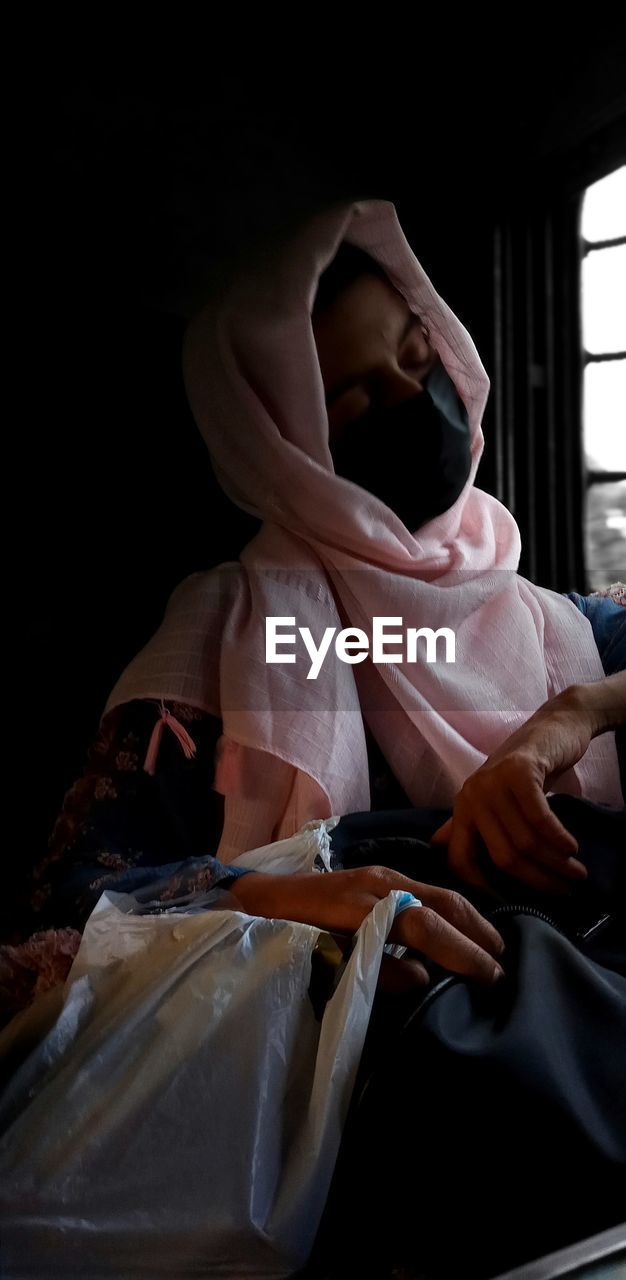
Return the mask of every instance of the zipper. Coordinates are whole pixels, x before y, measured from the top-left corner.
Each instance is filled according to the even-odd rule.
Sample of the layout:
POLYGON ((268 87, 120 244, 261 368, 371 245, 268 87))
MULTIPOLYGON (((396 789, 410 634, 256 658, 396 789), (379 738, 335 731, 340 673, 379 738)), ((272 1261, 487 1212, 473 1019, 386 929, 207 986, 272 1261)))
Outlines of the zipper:
POLYGON ((564 937, 575 944, 581 944, 593 938, 613 920, 613 914, 608 912, 601 915, 591 925, 581 926, 572 930, 568 930, 547 913, 529 904, 504 904, 493 910, 486 918, 492 923, 498 918, 523 914, 539 919, 553 927, 564 937))
MULTIPOLYGON (((538 919, 551 926, 563 937, 574 944, 582 942, 594 936, 614 918, 608 913, 602 916, 591 926, 568 933, 562 925, 547 913, 529 904, 502 904, 485 917, 492 923, 498 919, 523 915, 538 919)), ((428 990, 418 1008, 411 1016, 407 1023, 419 1018, 435 999, 450 986, 466 980, 463 974, 448 973, 439 979, 435 986, 428 990)))
MULTIPOLYGON (((529 904, 502 904, 485 916, 492 923, 499 918, 526 915, 540 920, 554 928, 559 934, 575 945, 593 937, 612 920, 613 916, 609 913, 603 915, 589 927, 576 930, 573 934, 569 933, 549 914, 529 904)), ((409 1017, 400 1031, 401 1036, 409 1026, 419 1022, 435 1000, 448 988, 465 980, 463 975, 448 973, 426 992, 418 1007, 409 1017)), ((360 1090, 357 1105, 361 1105, 362 1100, 370 1085, 375 1072, 375 1067, 363 1081, 360 1090)))
POLYGON ((485 917, 492 923, 499 918, 523 914, 540 920, 550 925, 558 931, 562 936, 571 937, 564 928, 552 917, 539 909, 528 904, 504 904, 494 909, 485 917))

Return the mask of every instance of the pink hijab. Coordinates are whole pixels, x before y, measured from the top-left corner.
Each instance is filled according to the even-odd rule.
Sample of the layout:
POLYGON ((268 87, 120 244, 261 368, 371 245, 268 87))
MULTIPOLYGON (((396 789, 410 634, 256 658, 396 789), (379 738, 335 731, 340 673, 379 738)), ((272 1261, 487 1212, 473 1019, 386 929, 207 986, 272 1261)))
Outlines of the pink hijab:
MULTIPOLYGON (((307 820, 370 808, 364 718, 413 804, 448 806, 467 776, 544 701, 569 685, 603 678, 603 671, 589 622, 568 600, 517 575, 521 539, 514 518, 498 501, 473 486, 484 443, 481 423, 490 384, 469 334, 433 288, 402 233, 393 204, 374 200, 341 204, 318 214, 231 286, 219 305, 209 305, 190 322, 184 340, 183 371, 190 406, 207 444, 218 479, 231 499, 265 523, 235 563, 187 579, 173 592, 162 626, 117 682, 105 709, 135 698, 176 699, 222 717, 215 786, 225 795, 225 827, 219 854, 228 861, 248 848, 290 834, 307 820), (473 463, 467 485, 451 509, 412 534, 383 502, 333 472, 322 378, 310 319, 317 281, 344 239, 362 248, 385 269, 392 283, 423 322, 469 413, 473 463), (406 627, 449 627, 456 633, 456 662, 345 665, 330 651, 317 680, 306 680, 309 663, 302 646, 292 666, 265 662, 265 617, 293 617, 320 642, 325 627, 358 627, 370 635, 373 616, 399 616, 406 627)), ((560 780, 558 789, 617 806, 622 803, 614 736, 607 733, 593 742, 583 760, 560 780)))

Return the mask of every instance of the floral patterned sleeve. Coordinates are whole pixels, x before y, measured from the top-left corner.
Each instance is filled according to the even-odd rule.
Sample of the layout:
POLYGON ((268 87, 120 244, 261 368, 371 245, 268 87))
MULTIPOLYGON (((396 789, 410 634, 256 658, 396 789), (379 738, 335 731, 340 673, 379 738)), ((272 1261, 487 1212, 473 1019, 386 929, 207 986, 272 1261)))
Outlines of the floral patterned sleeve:
POLYGON ((34 928, 81 928, 104 889, 134 893, 160 882, 159 896, 164 899, 224 886, 244 872, 221 864, 213 855, 220 839, 223 817, 223 798, 213 790, 214 752, 221 729, 220 720, 186 705, 168 703, 167 709, 193 741, 194 757, 188 759, 176 734, 163 730, 153 775, 143 767, 152 735, 162 711, 157 703, 139 700, 115 709, 103 720, 98 738, 90 749, 84 772, 67 793, 51 837, 48 853, 34 869, 30 904, 34 928))

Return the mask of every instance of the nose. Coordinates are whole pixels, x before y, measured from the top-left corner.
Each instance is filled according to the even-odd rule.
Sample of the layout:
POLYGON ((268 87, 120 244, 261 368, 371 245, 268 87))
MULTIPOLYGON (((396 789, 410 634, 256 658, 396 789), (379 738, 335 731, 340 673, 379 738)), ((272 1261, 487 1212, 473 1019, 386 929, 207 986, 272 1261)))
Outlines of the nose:
POLYGON ((378 404, 387 407, 400 403, 414 396, 419 392, 424 390, 424 382, 433 365, 437 355, 433 352, 433 359, 413 370, 405 370, 391 363, 385 368, 380 370, 375 389, 375 399, 378 404))

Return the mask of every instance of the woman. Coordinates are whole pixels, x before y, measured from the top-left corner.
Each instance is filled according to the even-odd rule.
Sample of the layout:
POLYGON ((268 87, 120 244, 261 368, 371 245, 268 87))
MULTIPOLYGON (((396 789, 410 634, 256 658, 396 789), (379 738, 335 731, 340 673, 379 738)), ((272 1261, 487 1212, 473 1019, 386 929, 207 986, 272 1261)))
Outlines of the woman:
MULTIPOLYGON (((373 201, 338 206, 317 216, 190 321, 182 357, 189 404, 209 447, 216 476, 231 499, 263 524, 237 562, 190 578, 175 591, 160 630, 124 672, 109 699, 85 778, 71 790, 56 828, 48 858, 37 868, 35 904, 50 923, 81 925, 103 888, 131 889, 167 871, 230 887, 250 913, 276 915, 351 930, 391 885, 410 889, 425 904, 398 917, 395 938, 445 966, 490 982, 500 976, 498 935, 464 899, 440 889, 380 868, 284 878, 238 873, 228 865, 242 851, 291 834, 309 820, 377 808, 419 807, 431 810, 429 833, 449 845, 451 866, 468 880, 483 883, 476 861, 482 837, 494 862, 540 889, 560 890, 585 874, 572 837, 551 810, 544 791, 561 791, 605 805, 623 805, 613 728, 626 720, 625 675, 606 675, 585 602, 537 588, 518 576, 519 532, 511 514, 474 484, 484 442, 480 424, 490 385, 470 337, 437 293, 413 255, 389 202, 373 201), (373 617, 391 618, 399 625, 454 631, 456 663, 351 661, 329 654, 313 681, 301 648, 292 664, 266 662, 266 618, 292 619, 319 641, 326 627, 371 634, 373 617)), ((623 643, 625 615, 618 604, 605 601, 613 652, 623 643)))

